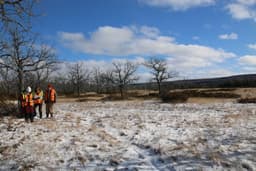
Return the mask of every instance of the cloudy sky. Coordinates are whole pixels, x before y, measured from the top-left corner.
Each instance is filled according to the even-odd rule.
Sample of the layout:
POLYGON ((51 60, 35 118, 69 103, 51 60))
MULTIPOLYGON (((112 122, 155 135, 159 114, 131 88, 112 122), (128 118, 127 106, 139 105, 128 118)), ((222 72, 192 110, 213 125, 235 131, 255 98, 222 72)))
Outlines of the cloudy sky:
MULTIPOLYGON (((168 62, 169 68, 180 73, 180 78, 200 78, 226 76, 238 74, 252 73, 256 73, 256 0, 72 0, 42 0, 38 7, 38 11, 44 15, 34 20, 34 31, 40 33, 46 43, 53 46, 56 50, 59 59, 68 62, 73 62, 82 61, 90 66, 108 66, 113 60, 120 59, 128 59, 139 62, 142 62, 150 57, 158 57, 165 58, 168 62)), ((140 68, 139 73, 142 77, 147 76, 146 70, 140 68)))

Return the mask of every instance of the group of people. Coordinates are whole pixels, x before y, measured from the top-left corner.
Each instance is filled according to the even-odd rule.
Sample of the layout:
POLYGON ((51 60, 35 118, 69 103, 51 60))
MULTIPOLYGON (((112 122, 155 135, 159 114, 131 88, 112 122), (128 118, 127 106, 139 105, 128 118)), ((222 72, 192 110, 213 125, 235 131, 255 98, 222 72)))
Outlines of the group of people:
POLYGON ((21 113, 25 116, 25 120, 27 123, 30 119, 31 122, 33 122, 34 118, 37 114, 37 109, 39 112, 39 117, 42 118, 42 110, 43 102, 45 102, 46 108, 46 118, 50 117, 49 116, 53 117, 53 106, 55 102, 56 104, 56 91, 52 85, 50 83, 44 93, 43 91, 40 87, 36 87, 34 93, 29 85, 22 93, 19 100, 20 100, 21 108, 21 113))

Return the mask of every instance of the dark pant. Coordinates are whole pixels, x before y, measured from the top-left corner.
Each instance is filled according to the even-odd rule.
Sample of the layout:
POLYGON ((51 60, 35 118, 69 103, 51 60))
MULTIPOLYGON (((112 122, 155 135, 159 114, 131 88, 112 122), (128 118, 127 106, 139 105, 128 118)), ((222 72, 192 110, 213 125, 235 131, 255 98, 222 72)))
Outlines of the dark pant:
POLYGON ((21 105, 20 110, 19 118, 20 117, 22 118, 25 117, 26 111, 26 107, 22 107, 21 105))
POLYGON ((25 116, 25 121, 28 121, 30 119, 31 122, 33 122, 34 112, 34 107, 32 106, 27 106, 25 107, 26 111, 25 116))
POLYGON ((36 110, 37 108, 38 107, 40 118, 42 118, 42 104, 35 104, 34 107, 34 112, 36 117, 37 113, 36 110))
POLYGON ((50 102, 46 103, 46 117, 50 116, 48 115, 50 114, 52 118, 53 116, 53 107, 54 103, 53 102, 50 102))

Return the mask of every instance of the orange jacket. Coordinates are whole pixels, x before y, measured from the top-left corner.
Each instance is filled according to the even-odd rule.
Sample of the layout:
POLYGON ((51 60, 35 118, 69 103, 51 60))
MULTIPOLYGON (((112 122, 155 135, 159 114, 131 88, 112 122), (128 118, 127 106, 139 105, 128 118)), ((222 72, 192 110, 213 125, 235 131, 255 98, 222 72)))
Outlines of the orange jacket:
POLYGON ((37 104, 42 104, 43 102, 43 92, 42 89, 39 93, 35 92, 34 95, 33 100, 34 98, 34 103, 37 104))
POLYGON ((25 106, 33 106, 34 105, 33 96, 31 92, 30 94, 26 94, 25 97, 25 106))
POLYGON ((25 107, 26 101, 26 94, 24 93, 23 92, 20 96, 20 101, 21 107, 25 107))
POLYGON ((47 89, 45 93, 45 97, 44 95, 45 98, 44 99, 46 103, 51 102, 56 102, 56 92, 54 88, 50 88, 52 89, 47 89))

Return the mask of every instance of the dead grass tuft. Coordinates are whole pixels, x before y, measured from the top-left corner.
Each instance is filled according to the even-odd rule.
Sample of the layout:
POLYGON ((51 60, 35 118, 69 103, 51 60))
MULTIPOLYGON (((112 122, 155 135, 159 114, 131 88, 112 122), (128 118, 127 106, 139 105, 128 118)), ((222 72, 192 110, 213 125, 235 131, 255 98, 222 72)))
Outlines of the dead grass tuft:
POLYGON ((10 116, 21 117, 23 116, 19 116, 19 111, 18 113, 17 105, 13 103, 12 103, 9 101, 8 100, 6 97, 2 97, 0 94, 0 117, 6 116, 10 116))
POLYGON ((241 98, 236 101, 239 103, 256 103, 256 98, 241 98))
POLYGON ((244 115, 240 114, 229 114, 224 116, 223 115, 223 119, 227 120, 232 119, 236 119, 234 120, 240 119, 246 117, 244 115))
POLYGON ((164 102, 179 103, 183 103, 187 101, 189 97, 188 95, 182 92, 164 92, 166 93, 162 93, 160 96, 161 100, 164 102))
POLYGON ((116 145, 120 143, 120 141, 116 139, 116 138, 109 134, 104 130, 99 128, 95 125, 92 125, 91 128, 90 127, 88 131, 92 132, 99 137, 110 144, 112 146, 116 145))

